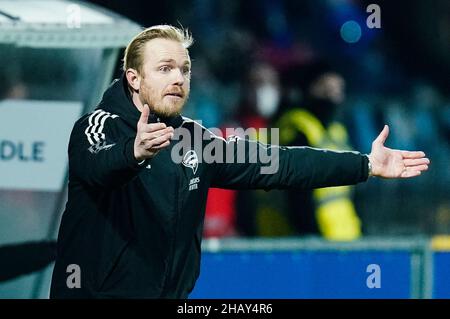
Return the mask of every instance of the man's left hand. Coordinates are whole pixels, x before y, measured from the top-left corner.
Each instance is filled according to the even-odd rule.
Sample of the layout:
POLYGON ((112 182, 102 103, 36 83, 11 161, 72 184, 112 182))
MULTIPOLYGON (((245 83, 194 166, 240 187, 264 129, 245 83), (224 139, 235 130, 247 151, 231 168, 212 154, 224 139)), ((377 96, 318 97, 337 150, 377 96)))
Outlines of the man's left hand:
POLYGON ((410 151, 396 150, 385 147, 384 144, 389 134, 389 128, 386 124, 379 136, 373 141, 371 153, 368 155, 372 166, 372 175, 384 178, 408 178, 420 175, 422 171, 426 171, 430 163, 429 159, 425 157, 425 153, 421 151, 410 151))

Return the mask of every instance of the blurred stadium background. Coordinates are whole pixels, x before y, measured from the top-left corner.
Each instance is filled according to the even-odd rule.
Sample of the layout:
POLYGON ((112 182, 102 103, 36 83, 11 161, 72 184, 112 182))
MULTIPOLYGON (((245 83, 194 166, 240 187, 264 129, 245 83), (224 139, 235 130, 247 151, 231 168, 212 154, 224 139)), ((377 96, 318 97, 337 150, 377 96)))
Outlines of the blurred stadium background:
MULTIPOLYGON (((254 75, 261 65, 270 70, 280 97, 289 94, 284 75, 295 66, 306 66, 314 61, 326 59, 344 77, 346 86, 346 100, 336 115, 347 128, 354 149, 368 154, 373 139, 385 123, 391 126, 388 147, 424 150, 432 162, 429 171, 418 179, 401 181, 372 180, 354 188, 353 200, 362 223, 363 237, 350 242, 332 242, 317 236, 304 236, 287 231, 278 231, 279 221, 269 220, 259 225, 259 232, 251 232, 239 223, 240 215, 232 209, 231 226, 207 218, 206 232, 211 224, 214 228, 205 236, 201 275, 192 298, 450 298, 450 239, 450 164, 450 2, 445 0, 422 1, 290 0, 229 0, 137 1, 103 0, 81 1, 46 0, 0 0, 0 229, 0 298, 47 298, 58 225, 66 201, 67 142, 72 124, 81 114, 92 110, 110 81, 120 75, 121 59, 125 45, 143 26, 165 23, 184 26, 193 33, 195 43, 191 50, 193 69, 190 100, 185 108, 185 115, 200 120, 208 127, 222 127, 240 123, 239 115, 245 113, 243 99, 255 86, 254 75), (368 265, 380 265, 382 286, 373 290, 367 286, 368 265), (380 7, 381 28, 369 28, 365 22, 371 13, 366 10, 371 3, 380 7)), ((273 115, 283 110, 280 102, 273 115)))

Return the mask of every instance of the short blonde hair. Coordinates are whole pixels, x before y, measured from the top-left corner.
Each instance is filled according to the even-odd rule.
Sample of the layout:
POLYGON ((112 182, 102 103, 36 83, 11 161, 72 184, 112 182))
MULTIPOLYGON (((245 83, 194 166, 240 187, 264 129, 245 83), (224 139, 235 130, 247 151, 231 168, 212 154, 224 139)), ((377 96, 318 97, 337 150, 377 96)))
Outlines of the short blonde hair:
POLYGON ((123 70, 125 71, 130 68, 133 68, 142 74, 143 60, 145 44, 150 40, 158 38, 167 39, 176 41, 182 44, 187 49, 192 45, 193 41, 192 36, 187 29, 179 28, 169 25, 155 25, 144 30, 134 37, 128 45, 125 50, 123 61, 123 70))

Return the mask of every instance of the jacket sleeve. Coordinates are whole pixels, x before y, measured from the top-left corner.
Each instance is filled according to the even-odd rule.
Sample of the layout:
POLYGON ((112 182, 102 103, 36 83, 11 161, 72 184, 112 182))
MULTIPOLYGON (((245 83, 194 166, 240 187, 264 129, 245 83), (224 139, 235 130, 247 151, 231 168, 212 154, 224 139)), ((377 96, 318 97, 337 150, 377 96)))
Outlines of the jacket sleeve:
POLYGON ((126 183, 136 176, 144 165, 139 165, 137 161, 134 157, 134 136, 121 136, 114 131, 114 121, 117 121, 118 116, 107 113, 94 115, 95 112, 82 118, 75 124, 71 134, 68 151, 69 159, 69 177, 70 181, 79 180, 88 185, 94 187, 99 187, 110 188, 120 186, 126 183))
POLYGON ((216 187, 234 189, 307 189, 334 186, 349 185, 368 180, 368 156, 355 152, 338 152, 307 147, 290 147, 267 145, 257 142, 234 137, 223 142, 223 159, 221 163, 216 163, 210 187, 216 187))

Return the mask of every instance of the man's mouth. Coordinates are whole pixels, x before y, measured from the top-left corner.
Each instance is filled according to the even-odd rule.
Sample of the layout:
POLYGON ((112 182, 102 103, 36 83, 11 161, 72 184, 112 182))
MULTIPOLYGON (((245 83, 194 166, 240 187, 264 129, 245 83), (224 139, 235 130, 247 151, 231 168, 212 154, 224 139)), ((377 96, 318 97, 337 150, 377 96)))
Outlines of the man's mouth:
POLYGON ((169 96, 174 97, 183 98, 184 95, 180 92, 168 92, 170 93, 166 93, 165 96, 169 96))

